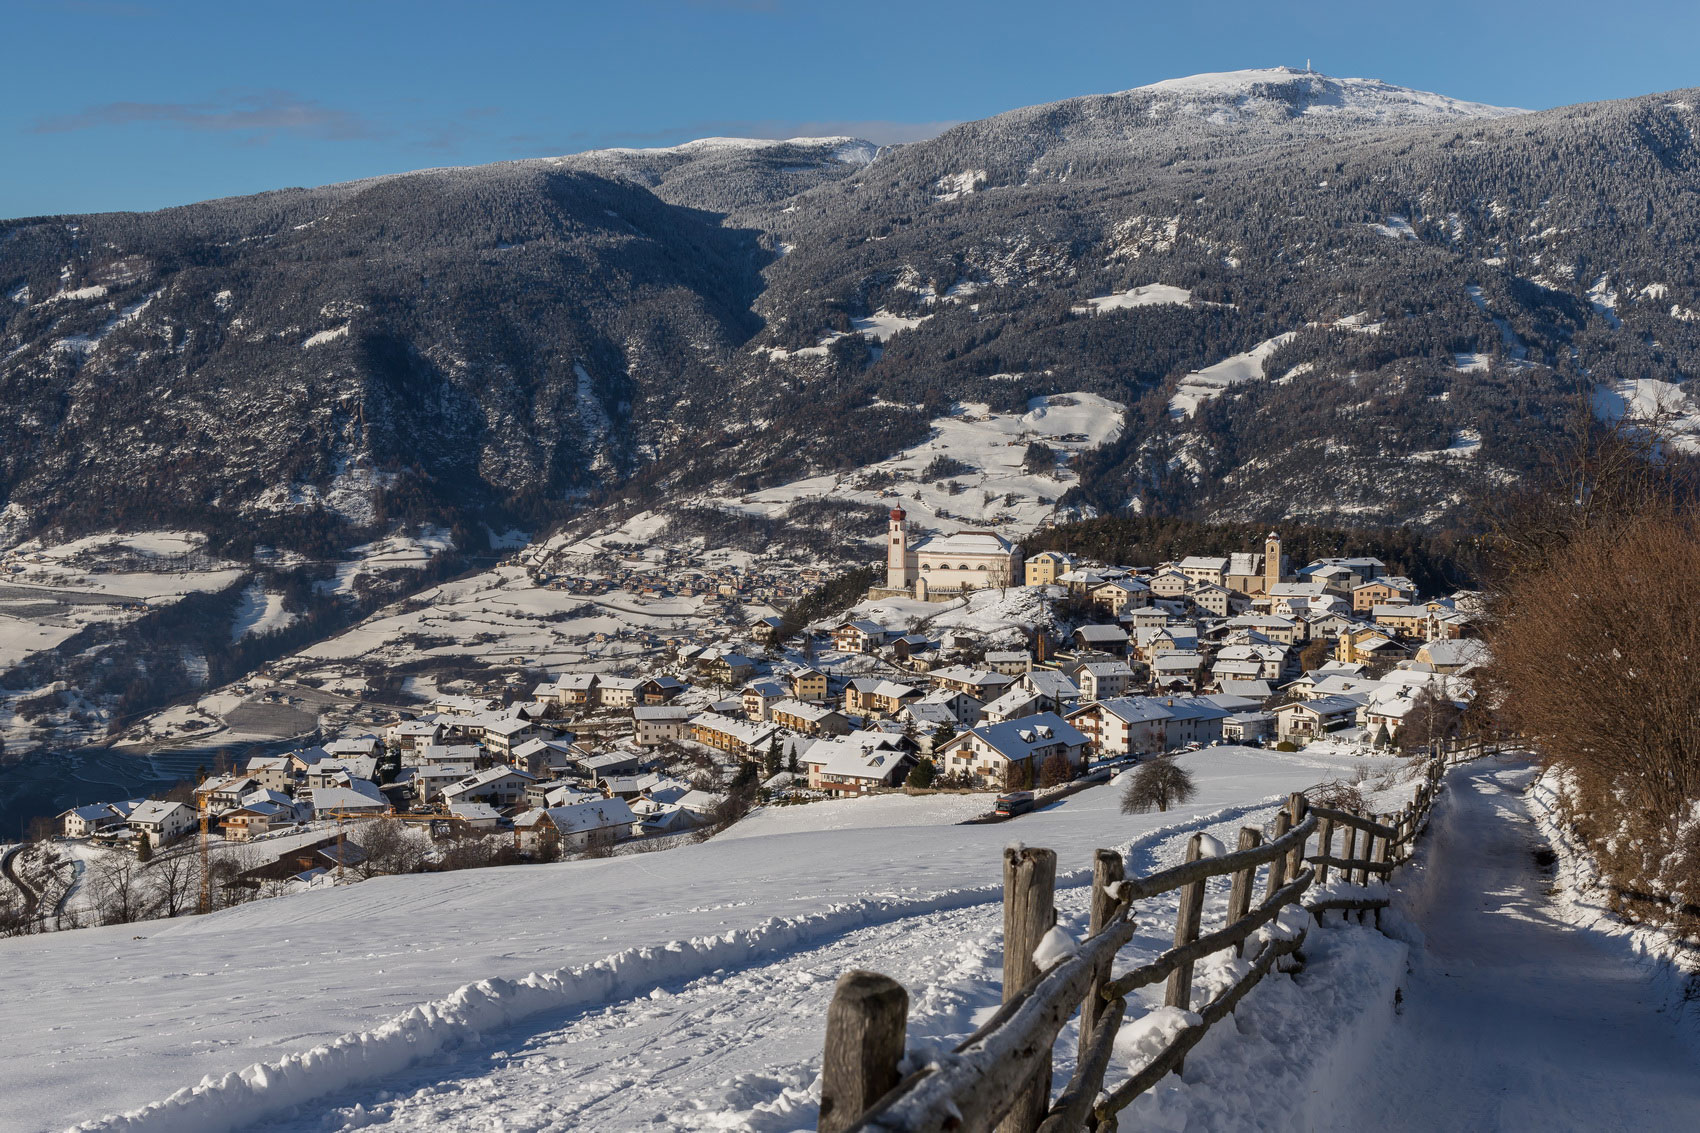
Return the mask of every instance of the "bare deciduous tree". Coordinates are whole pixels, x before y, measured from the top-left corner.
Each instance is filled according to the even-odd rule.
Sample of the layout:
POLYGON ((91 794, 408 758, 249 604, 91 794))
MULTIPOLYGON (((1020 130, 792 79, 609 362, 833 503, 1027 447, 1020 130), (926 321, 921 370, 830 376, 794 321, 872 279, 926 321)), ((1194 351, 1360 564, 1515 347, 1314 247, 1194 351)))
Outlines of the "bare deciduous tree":
POLYGON ((1152 810, 1165 811, 1171 806, 1190 801, 1197 792, 1191 774, 1167 755, 1154 758, 1140 765, 1133 773, 1124 789, 1121 800, 1121 811, 1125 814, 1145 813, 1152 810))

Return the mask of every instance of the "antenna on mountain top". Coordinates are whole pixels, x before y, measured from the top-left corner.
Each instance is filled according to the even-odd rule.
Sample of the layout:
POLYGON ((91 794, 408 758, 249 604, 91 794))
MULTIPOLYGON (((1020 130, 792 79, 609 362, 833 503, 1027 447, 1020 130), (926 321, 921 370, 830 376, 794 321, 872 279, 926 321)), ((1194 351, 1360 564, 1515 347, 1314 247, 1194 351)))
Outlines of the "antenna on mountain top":
POLYGON ((1308 73, 1314 73, 1311 65, 1311 59, 1307 56, 1305 72, 1308 73))

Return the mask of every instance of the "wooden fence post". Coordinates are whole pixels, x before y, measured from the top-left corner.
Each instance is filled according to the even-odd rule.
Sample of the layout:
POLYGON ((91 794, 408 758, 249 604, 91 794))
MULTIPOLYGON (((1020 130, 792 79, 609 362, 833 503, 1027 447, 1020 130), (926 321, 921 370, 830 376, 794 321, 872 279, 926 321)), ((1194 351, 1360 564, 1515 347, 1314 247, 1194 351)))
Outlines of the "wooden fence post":
MULTIPOLYGON (((1109 889, 1124 878, 1124 862, 1120 852, 1100 848, 1095 854, 1090 905, 1089 938, 1102 931, 1118 903, 1110 894, 1109 889)), ((1100 992, 1110 976, 1113 959, 1107 957, 1094 974, 1081 1008, 1079 1054, 1082 1061, 1086 1059, 1101 1016, 1108 1006, 1100 992)))
MULTIPOLYGON (((1318 850, 1317 857, 1325 859, 1332 855, 1333 829, 1333 820, 1325 817, 1321 820, 1318 830, 1318 850)), ((1329 874, 1329 866, 1325 860, 1317 862, 1317 875, 1316 879, 1319 886, 1327 883, 1329 874)))
MULTIPOLYGON (((1003 1001, 1008 1002, 1039 973, 1032 956, 1038 944, 1055 922, 1054 897, 1056 858, 1054 850, 1010 847, 1005 850, 1003 1001)), ((1050 1103, 1051 1058, 1047 1055, 998 1127, 999 1133, 1033 1133, 1043 1120, 1050 1103)))
POLYGON ((827 1015, 827 1027, 822 1069, 822 1091, 817 1126, 821 1133, 833 1133, 850 1128, 873 1103, 900 1082, 899 1064, 904 1053, 908 1003, 907 990, 890 978, 872 971, 852 970, 840 976, 827 1015))
MULTIPOLYGON (((1199 937, 1206 882, 1202 879, 1180 887, 1174 943, 1176 948, 1191 943, 1199 937)), ((1169 974, 1164 1005, 1190 1010, 1194 962, 1186 961, 1169 974)), ((1195 833, 1190 837, 1185 861, 1190 863, 1200 859, 1203 833, 1195 833)), ((1184 1067, 1184 1060, 1176 1063, 1174 1072, 1181 1073, 1184 1067)))
MULTIPOLYGON (((1256 869, 1255 864, 1233 873, 1227 912, 1227 923, 1232 925, 1248 914, 1256 869)), ((1241 827, 1237 849, 1243 851, 1257 848, 1262 842, 1261 832, 1255 828, 1241 827)), ((1245 942, 1241 941, 1235 944, 1236 956, 1243 957, 1245 942)))
MULTIPOLYGON (((1289 816, 1289 829, 1302 822, 1308 810, 1308 802, 1303 794, 1294 792, 1288 796, 1287 812, 1289 816)), ((1305 846, 1303 841, 1288 854, 1286 875, 1289 880, 1297 878, 1304 869, 1305 846)))
MULTIPOLYGON (((1266 889, 1265 900, 1270 898, 1286 883, 1289 855, 1283 854, 1270 862, 1266 889)), ((1283 811, 1276 815, 1274 834, 1276 841, 1287 835, 1292 828, 1293 818, 1289 812, 1283 811)))
MULTIPOLYGON (((1357 827, 1348 823, 1345 825, 1341 858, 1349 861, 1356 860, 1359 831, 1357 827)), ((1341 880, 1349 884, 1356 882, 1356 870, 1352 867, 1344 867, 1341 872, 1341 880)))

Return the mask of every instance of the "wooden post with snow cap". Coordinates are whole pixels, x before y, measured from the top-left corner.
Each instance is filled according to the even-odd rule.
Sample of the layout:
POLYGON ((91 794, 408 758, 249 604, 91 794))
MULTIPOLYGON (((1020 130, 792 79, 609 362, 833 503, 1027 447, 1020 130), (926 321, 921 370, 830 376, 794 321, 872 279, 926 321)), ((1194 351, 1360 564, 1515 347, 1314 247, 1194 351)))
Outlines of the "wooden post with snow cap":
MULTIPOLYGON (((1308 802, 1302 793, 1295 792, 1288 795, 1287 812, 1289 819, 1289 830, 1303 821, 1308 810, 1308 802)), ((1285 872, 1287 878, 1297 878, 1304 870, 1305 847, 1302 843, 1293 848, 1288 856, 1285 872)))
POLYGON ((899 983, 881 974, 864 970, 852 970, 839 977, 829 1009, 822 1067, 822 1087, 817 1128, 822 1133, 835 1133, 850 1128, 874 1102, 895 1087, 900 1080, 899 1064, 904 1053, 908 1003, 908 993, 899 983))
MULTIPOLYGON (((1095 852, 1090 905, 1089 938, 1101 932, 1119 903, 1111 890, 1124 879, 1125 866, 1121 854, 1115 850, 1100 849, 1095 852)), ((1082 1004, 1080 1027, 1080 1059, 1084 1062, 1088 1057, 1099 1019, 1108 1005, 1100 994, 1111 972, 1112 959, 1107 958, 1095 973, 1082 1004)))
MULTIPOLYGON (((1005 849, 1004 880, 1004 927, 1003 1000, 1006 1004, 1039 974, 1033 953, 1055 921, 1054 895, 1056 859, 1054 851, 1013 844, 1005 849)), ((1051 1059, 1047 1054, 998 1126, 999 1133, 1033 1133, 1043 1120, 1050 1103, 1051 1059)))
MULTIPOLYGON (((1249 912, 1253 886, 1257 866, 1253 864, 1235 872, 1232 877, 1226 920, 1229 925, 1235 924, 1249 912)), ((1237 849, 1243 851, 1257 848, 1262 842, 1261 831, 1250 827, 1241 827, 1237 849)), ((1245 941, 1235 943, 1235 955, 1244 957, 1245 941)))
POLYGON ((1333 835, 1334 822, 1331 818, 1323 817, 1319 825, 1317 835, 1318 841, 1316 871, 1316 881, 1319 886, 1328 882, 1329 866, 1326 859, 1332 855, 1333 835))

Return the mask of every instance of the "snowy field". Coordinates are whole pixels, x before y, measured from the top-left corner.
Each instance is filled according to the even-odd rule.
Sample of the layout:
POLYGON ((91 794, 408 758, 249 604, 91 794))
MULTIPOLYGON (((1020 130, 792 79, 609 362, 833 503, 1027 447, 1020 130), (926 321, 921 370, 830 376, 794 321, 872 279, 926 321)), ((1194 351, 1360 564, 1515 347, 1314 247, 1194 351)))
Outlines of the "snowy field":
MULTIPOLYGON (((1120 816, 1114 787, 1094 788, 1015 822, 981 827, 937 824, 957 817, 942 795, 919 800, 929 824, 904 826, 888 810, 897 801, 825 803, 759 813, 739 835, 658 853, 603 860, 400 878, 266 901, 203 917, 0 942, 10 1017, 0 1048, 9 1118, 21 1128, 51 1128, 143 1106, 208 1079, 211 1087, 145 1120, 99 1128, 230 1128, 247 1119, 269 1128, 339 1128, 386 1122, 397 1128, 490 1128, 488 1112, 516 1106, 512 1129, 635 1128, 666 1112, 679 1127, 812 1128, 810 1095, 830 981, 851 965, 882 967, 917 988, 916 1016, 923 1033, 961 1034, 995 1003, 1001 848, 1013 838, 1059 851, 1065 917, 1078 921, 1092 849, 1126 846, 1132 871, 1148 872, 1178 858, 1190 831, 1209 828, 1220 838, 1270 819, 1285 793, 1368 766, 1366 762, 1220 747, 1185 756, 1201 787, 1195 803, 1164 815, 1120 816), (302 1113, 337 1112, 280 1126, 295 1105, 312 1101, 302 1113), (285 1060, 363 1034, 311 1056, 308 1067, 285 1060), (66 972, 100 973, 67 989, 66 972), (227 1078, 257 1062, 274 1069, 227 1078)), ((1168 911, 1155 901, 1137 947, 1161 950, 1168 911)))

